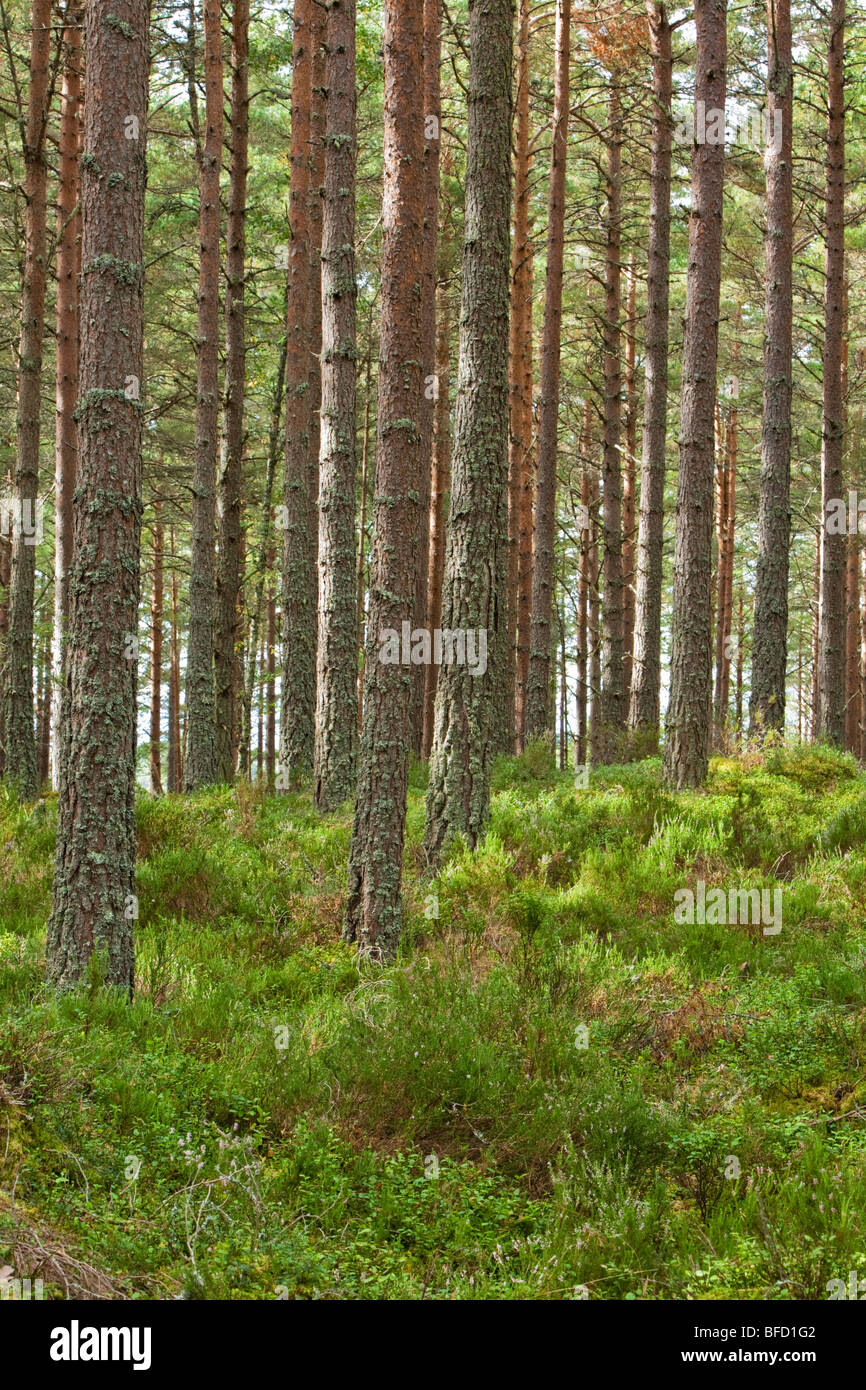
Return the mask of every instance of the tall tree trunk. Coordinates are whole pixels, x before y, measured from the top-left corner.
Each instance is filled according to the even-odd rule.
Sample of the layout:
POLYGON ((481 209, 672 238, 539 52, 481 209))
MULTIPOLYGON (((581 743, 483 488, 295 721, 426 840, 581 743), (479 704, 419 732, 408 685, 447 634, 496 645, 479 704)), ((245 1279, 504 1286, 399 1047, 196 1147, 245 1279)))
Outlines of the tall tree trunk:
POLYGON ((266 709, 267 651, 267 623, 261 639, 258 664, 259 676, 258 684, 257 735, 257 769, 256 774, 257 780, 261 783, 264 773, 264 760, 266 709))
POLYGON ((604 434, 602 464, 603 549, 602 674, 599 739, 599 757, 604 762, 615 761, 621 752, 620 730, 625 719, 624 662, 624 588, 622 534, 621 391, 621 279, 622 185, 621 164, 622 116, 619 77, 616 72, 610 76, 606 182, 607 188, 604 338, 604 434))
POLYGON ((280 738, 280 775, 291 782, 311 770, 313 761, 316 665, 317 596, 310 564, 314 540, 310 530, 317 499, 312 497, 312 449, 317 444, 311 387, 317 291, 314 285, 311 168, 313 81, 313 54, 318 31, 318 19, 314 22, 315 0, 295 0, 293 49, 289 267, 287 293, 287 334, 285 466, 285 520, 282 578, 282 700, 280 738))
POLYGON ((216 782, 221 774, 217 753, 214 676, 215 598, 215 503, 218 445, 219 383, 220 198, 220 176, 223 130, 222 42, 219 0, 203 0, 205 107, 205 133, 200 149, 199 178, 199 267, 197 333, 197 375, 188 640, 186 684, 187 744, 184 770, 184 789, 191 792, 216 782))
POLYGON ((803 639, 802 626, 798 623, 797 672, 797 738, 801 743, 803 739, 804 719, 803 676, 803 639))
POLYGON ((356 590, 357 724, 360 731, 363 715, 364 637, 365 619, 365 581, 366 537, 370 433, 371 391, 372 327, 366 357, 364 406, 360 492, 360 509, 356 571, 356 590))
POLYGON ((593 762, 599 761, 599 748, 601 669, 600 578, 599 534, 601 526, 599 513, 600 493, 599 469, 594 460, 590 459, 589 508, 590 525, 589 534, 588 603, 589 720, 588 745, 589 758, 593 762))
POLYGON ((312 86, 310 120, 310 244, 311 266, 309 388, 311 416, 310 445, 308 457, 309 551, 308 583, 309 587, 311 621, 313 743, 305 764, 308 771, 312 771, 315 746, 316 657, 318 647, 319 579, 319 479, 321 438, 322 252, 327 104, 326 73, 326 40, 327 6, 314 0, 311 17, 312 63, 312 86))
POLYGON ((714 717, 717 738, 721 747, 729 714, 733 619, 733 580, 736 513, 736 483, 738 452, 738 405, 739 379, 736 374, 739 368, 741 315, 738 308, 733 321, 735 337, 732 349, 732 375, 729 380, 729 402, 720 435, 718 453, 721 490, 717 630, 716 637, 716 679, 714 717))
POLYGON ((861 763, 866 762, 866 551, 861 551, 863 572, 861 576, 862 592, 864 596, 864 600, 861 605, 860 620, 860 723, 860 741, 857 755, 861 763))
POLYGON ((18 352, 15 487, 16 514, 14 518, 8 631, 4 687, 7 778, 26 802, 38 796, 33 694, 34 654, 34 598, 42 368, 46 279, 46 178, 45 135, 48 116, 52 9, 51 0, 33 0, 30 33, 29 91, 23 136, 25 215, 25 249, 18 352))
MULTIPOLYGON (((861 544, 857 546, 858 584, 858 685, 857 705, 859 720, 856 741, 852 750, 861 762, 866 758, 866 585, 863 573, 863 548, 861 544)), ((854 414, 852 449, 852 475, 856 478, 861 477, 863 432, 863 406, 857 403, 854 414)))
POLYGON ((63 710, 65 632, 68 616, 68 577, 72 554, 72 500, 75 484, 77 457, 77 426, 74 414, 78 394, 80 241, 81 235, 79 164, 81 141, 82 60, 81 29, 83 10, 81 0, 69 0, 63 37, 64 51, 59 140, 55 322, 57 343, 55 384, 56 392, 55 468, 54 651, 56 674, 56 697, 54 701, 54 785, 59 788, 59 767, 63 756, 62 742, 68 727, 68 711, 63 710))
POLYGON ((744 660, 743 653, 743 647, 745 631, 744 624, 744 604, 742 583, 739 583, 737 609, 738 615, 736 651, 736 695, 735 702, 737 737, 737 744, 739 745, 743 723, 743 694, 744 690, 743 673, 744 660))
MULTIPOLYGON (((735 403, 730 409, 726 433, 726 472, 727 494, 726 512, 727 520, 726 548, 727 562, 726 568, 725 617, 726 637, 730 638, 733 626, 733 585, 735 553, 736 507, 736 489, 738 462, 738 408, 735 403)), ((730 690, 731 642, 727 639, 723 652, 720 695, 720 724, 723 729, 728 717, 730 690)))
POLYGON ((810 709, 811 713, 810 734, 812 741, 816 741, 818 737, 818 691, 819 643, 821 600, 821 562, 823 527, 816 532, 815 543, 815 559, 813 581, 811 662, 811 678, 810 709))
POLYGON ((556 503, 557 464, 565 201, 565 183, 569 106, 570 6, 567 0, 557 0, 556 17, 554 99, 548 210, 547 255, 544 319, 540 363, 540 397, 538 407, 538 460, 535 509, 535 543, 532 584, 530 648, 524 733, 526 742, 543 737, 548 731, 548 705, 550 678, 556 503))
MULTIPOLYGON (((420 533, 416 585, 414 627, 432 631, 429 610, 430 527, 425 522, 431 511, 434 418, 440 385, 436 374, 436 298, 441 132, 441 35, 441 0, 424 0, 425 207, 420 290, 422 299, 422 339, 421 350, 425 379, 421 421, 422 483, 420 503, 422 522, 420 533)), ((413 666, 412 752, 420 757, 423 749, 425 696, 427 665, 413 666)))
POLYGON ((412 687, 410 670, 379 658, 387 653, 380 645, 392 631, 400 636, 413 617, 420 513, 421 472, 420 423, 424 382, 418 349, 422 333, 421 301, 418 295, 424 215, 423 0, 386 0, 384 42, 385 97, 384 118, 384 179, 376 480, 363 724, 357 794, 350 857, 345 937, 358 943, 360 953, 385 960, 396 951, 402 923, 401 879, 411 727, 412 687))
MULTIPOLYGON (((577 620, 577 731, 576 766, 583 766, 587 756, 587 732, 588 622, 589 576, 589 526, 583 525, 580 535, 580 545, 577 620)), ((589 477, 586 463, 581 461, 581 516, 589 517, 589 477)))
POLYGON ((847 538, 846 569, 846 631, 845 748, 859 756, 860 696, 860 612, 859 555, 858 537, 850 534, 847 538))
POLYGON ((35 652, 34 671, 35 697, 34 704, 35 726, 35 735, 34 744, 36 752, 36 784, 39 792, 41 792, 43 781, 41 773, 41 736, 44 700, 44 646, 37 643, 35 652))
MULTIPOLYGON (((677 500, 670 699, 667 713, 664 764, 667 783, 678 789, 703 783, 708 763, 712 668, 710 580, 712 567, 714 437, 723 208, 725 144, 694 143, 692 158, 692 195, 683 358, 680 453, 677 500)), ((724 110, 726 93, 727 0, 695 0, 697 40, 695 91, 696 110, 724 110)))
POLYGON ((714 514, 717 520, 718 558, 719 563, 711 578, 711 600, 713 629, 718 633, 717 614, 719 599, 719 582, 721 575, 721 563, 726 532, 723 515, 726 505, 726 489, 724 477, 725 459, 721 407, 717 396, 714 406, 714 457, 716 466, 715 509, 714 514))
POLYGON ((230 163, 226 233, 225 335, 226 333, 223 457, 219 481, 219 546, 216 597, 215 643, 215 708, 218 776, 223 783, 232 781, 235 771, 236 694, 242 655, 241 641, 243 464, 244 458, 246 192, 248 165, 249 99, 248 84, 249 0, 233 0, 231 66, 230 163))
POLYGON ((68 754, 61 769, 53 911, 48 927, 47 971, 50 982, 61 989, 73 988, 87 977, 93 952, 99 952, 98 978, 131 994, 133 988, 136 844, 134 803, 136 751, 142 408, 138 397, 143 368, 143 232, 146 171, 145 148, 148 95, 149 32, 147 0, 87 0, 84 43, 87 60, 82 168, 82 227, 81 323, 88 327, 81 344, 78 477, 75 495, 67 659, 70 721, 68 754))
MULTIPOLYGON (((448 280, 441 280, 438 286, 436 332, 437 336, 436 369, 438 392, 434 421, 433 464, 429 528, 430 532, 428 577, 429 625, 431 633, 441 628, 445 554, 445 501, 450 488, 451 462, 450 413, 450 348, 451 326, 448 280)), ((436 691, 440 666, 431 661, 426 665, 424 730, 422 757, 429 759, 433 742, 436 691)), ((443 273, 450 258, 450 238, 447 251, 442 257, 443 273)))
POLYGON ((845 0, 832 0, 828 57, 828 106, 825 203, 825 268, 822 435, 822 514, 824 519, 821 567, 821 596, 818 665, 818 738, 844 747, 845 729, 845 535, 828 527, 828 509, 835 499, 843 499, 843 461, 844 405, 842 387, 842 347, 844 332, 844 236, 845 160, 844 59, 845 0))
MULTIPOLYGON (((426 808, 425 843, 429 863, 436 863, 447 840, 460 835, 474 848, 483 833, 489 813, 489 769, 498 745, 499 690, 510 655, 506 644, 507 518, 509 282, 513 10, 511 0, 476 0, 470 12, 470 61, 466 187, 466 229, 463 251, 460 351, 443 600, 443 627, 465 633, 467 661, 444 663, 439 677, 426 808), (473 634, 477 665, 469 665, 469 634, 473 634)), ((559 44, 568 55, 567 19, 559 44)), ((560 101, 567 112, 567 91, 560 101)))
POLYGON ((576 766, 584 766, 588 757, 587 728, 589 664, 589 650, 590 554, 592 521, 590 476, 592 447, 592 403, 588 389, 584 398, 579 447, 580 481, 580 545, 578 563, 578 589, 576 623, 577 665, 577 705, 576 766))
POLYGON ((161 505, 158 501, 154 503, 152 592, 151 597, 151 693, 150 716, 149 770, 151 790, 154 795, 162 795, 161 746, 162 636, 163 610, 163 527, 161 519, 161 505))
MULTIPOLYGON (((847 750, 859 757, 861 712, 860 707, 860 543, 859 530, 847 536, 846 565, 846 722, 845 746, 847 750)), ((859 410, 854 419, 853 431, 849 429, 848 399, 849 395, 848 356, 848 287, 846 278, 845 295, 845 335, 843 343, 843 400, 845 436, 849 438, 849 476, 857 481, 860 477, 859 410)))
POLYGON ((5 702, 2 698, 2 692, 7 648, 9 617, 9 589, 11 577, 11 542, 7 536, 0 534, 0 776, 5 772, 6 762, 5 739, 5 715, 4 708, 5 702))
POLYGON ((623 582, 623 709, 627 713, 629 707, 633 664, 635 608, 635 510, 637 422, 636 349, 637 320, 636 315, 636 276, 634 252, 629 256, 627 276, 625 332, 625 452, 622 474, 623 489, 622 504, 623 543, 622 548, 623 582))
POLYGON ((637 559, 635 632, 629 722, 638 739, 641 751, 654 752, 658 742, 660 701, 663 516, 665 472, 669 326, 670 194, 672 133, 672 53, 671 28, 664 2, 647 0, 652 56, 653 108, 651 150, 647 312, 645 334, 645 385, 637 559))
POLYGON ((531 164, 530 141, 530 0, 518 0, 514 151, 513 238, 512 246, 509 370, 510 412, 509 457, 509 516, 508 643, 509 648, 508 691, 514 686, 515 751, 523 751, 526 693, 529 661, 532 572, 532 534, 533 344, 532 338, 533 252, 530 231, 530 184, 531 164))
POLYGON ((273 496, 277 460, 281 446, 281 426, 286 365, 286 338, 282 339, 271 407, 265 487, 261 505, 258 534, 253 568, 257 576, 249 629, 248 658, 244 674, 238 765, 241 776, 250 777, 251 713, 255 685, 258 644, 264 600, 265 584, 271 547, 273 496))
POLYGON ((726 611, 727 575, 729 558, 727 546, 728 534, 728 459, 725 444, 725 429, 720 407, 716 402, 716 436, 715 459, 716 481, 716 528, 718 557, 715 587, 716 602, 715 621, 715 664, 714 723, 717 740, 720 736, 722 723, 721 706, 722 673, 725 659, 725 645, 729 635, 726 611))
POLYGON ((266 720, 265 743, 265 769, 266 783, 269 790, 273 790, 275 782, 276 742, 276 713, 275 690, 276 656, 275 652, 276 634, 276 594, 274 569, 275 555, 273 548, 268 552, 268 578, 266 640, 266 720))
POLYGON ((563 594, 558 615, 559 637, 559 672, 558 689, 559 707, 558 711, 559 729, 559 770, 565 771, 568 764, 568 724, 567 701, 566 655, 565 595, 563 594))
POLYGON ((39 663, 37 713, 37 779, 40 790, 49 777, 50 757, 52 693, 51 652, 51 639, 46 635, 42 642, 39 663))
MULTIPOLYGON (((732 656, 734 555, 736 516, 736 485, 738 458, 738 408, 735 397, 729 407, 724 434, 725 533, 724 544, 725 559, 724 586, 721 592, 720 624, 722 639, 718 676, 716 720, 719 737, 723 736, 729 715, 731 660, 732 656)), ((737 361, 739 344, 734 344, 734 360, 737 361)))
POLYGON ((790 0, 767 0, 768 51, 768 139, 765 154, 766 182, 765 301, 762 450, 749 728, 755 734, 761 727, 784 729, 788 610, 793 297, 792 284, 793 244, 793 215, 792 172, 793 78, 790 0))
POLYGON ((334 810, 354 792, 357 753, 356 684, 355 497, 356 472, 356 292, 354 258, 356 137, 355 0, 331 0, 328 10, 326 83, 328 91, 327 107, 322 271, 321 440, 319 486, 319 588, 320 598, 314 776, 315 805, 322 812, 334 810))
POLYGON ((170 532, 171 577, 170 582, 171 608, 168 712, 167 789, 169 793, 179 793, 182 785, 180 707, 180 667, 178 597, 178 583, 174 535, 174 527, 170 532))

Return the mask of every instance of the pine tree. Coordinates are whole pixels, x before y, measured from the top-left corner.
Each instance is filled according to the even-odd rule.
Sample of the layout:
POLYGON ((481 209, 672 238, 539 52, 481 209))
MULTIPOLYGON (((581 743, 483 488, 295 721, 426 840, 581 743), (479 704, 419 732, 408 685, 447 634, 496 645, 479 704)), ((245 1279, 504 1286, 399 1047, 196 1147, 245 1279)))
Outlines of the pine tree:
POLYGON ((64 17, 66 21, 63 33, 63 69, 59 134, 55 328, 57 344, 56 359, 56 397, 55 464, 54 657, 57 675, 54 705, 54 784, 59 787, 59 763, 63 756, 62 740, 68 727, 68 715, 62 709, 65 634, 69 607, 68 577, 72 554, 72 503, 77 467, 77 425, 74 414, 78 393, 78 364, 80 340, 79 287, 81 242, 80 177, 82 78, 82 28, 83 10, 80 0, 70 0, 64 17))
POLYGON ((216 782, 220 776, 217 754, 214 677, 215 531, 219 396, 220 181, 223 129, 222 40, 219 0, 203 0, 205 107, 204 139, 197 140, 199 167, 199 276, 197 333, 197 370, 190 579, 190 601, 186 683, 187 745, 184 769, 184 790, 193 791, 216 782))
POLYGON ((767 15, 768 54, 768 138, 765 156, 766 178, 765 306, 761 467, 750 708, 750 729, 784 728, 788 614, 793 301, 792 282, 793 240, 793 78, 790 0, 768 0, 767 15), (780 127, 781 139, 774 138, 780 127))
MULTIPOLYGON (((709 748, 712 666, 711 578, 714 477, 714 419, 716 392, 725 150, 723 141, 700 141, 700 125, 696 121, 692 157, 692 203, 689 228, 689 255, 683 357, 679 476, 678 474, 671 660, 671 689, 666 721, 664 764, 666 781, 676 788, 699 785, 706 776, 709 748)), ((724 111, 726 92, 727 30, 727 0, 695 0, 696 42, 695 111, 724 111)))
POLYGON ((660 710, 663 553, 663 520, 667 421, 669 326, 671 164, 672 136, 671 100, 673 70, 671 28, 665 4, 658 0, 646 0, 652 58, 653 107, 652 112, 647 298, 645 329, 645 381, 639 514, 636 570, 635 629, 629 721, 637 749, 654 751, 658 742, 660 710))
POLYGON ((504 679, 504 663, 512 658, 506 643, 507 510, 509 411, 508 391, 509 279, 513 9, 512 0, 475 0, 470 10, 470 71, 460 350, 442 612, 442 628, 463 634, 467 660, 443 663, 438 682, 426 809, 425 846, 429 861, 436 864, 444 844, 455 835, 476 846, 489 818, 489 767, 497 745, 497 694, 504 679), (477 660, 469 664, 470 638, 477 660))
POLYGON ((822 532, 817 704, 817 737, 844 747, 845 723, 845 534, 827 523, 830 504, 845 497, 843 487, 844 404, 842 386, 842 364, 844 321, 845 112, 844 71, 845 0, 832 0, 828 54, 828 99, 825 210, 826 262, 825 266, 822 432, 822 532))
POLYGON ((401 885, 413 689, 412 667, 384 659, 390 633, 402 638, 404 622, 410 626, 414 611, 422 468, 420 425, 424 370, 417 353, 422 337, 420 278, 424 213, 423 0, 386 0, 384 42, 385 89, 384 182, 381 270, 380 349, 374 525, 360 764, 350 856, 345 937, 356 942, 362 954, 386 960, 396 952, 402 924, 401 885))
POLYGON ((538 424, 538 460, 535 499, 535 543, 533 564, 530 645, 524 737, 527 742, 542 737, 549 727, 548 708, 552 625, 554 552, 556 521, 556 478, 558 441, 562 297, 565 202, 565 180, 569 102, 570 23, 571 8, 567 0, 558 0, 556 14, 556 56, 552 144, 548 205, 547 255, 544 319, 540 360, 540 393, 538 424))
POLYGON ((30 31, 30 77, 25 124, 22 132, 25 175, 25 240, 18 357, 15 488, 8 626, 3 689, 7 776, 23 800, 34 800, 39 793, 33 696, 34 654, 34 606, 41 393, 46 281, 46 132, 48 116, 51 42, 51 0, 33 0, 30 31))
POLYGON ((322 296, 321 429, 319 488, 319 614, 314 782, 315 804, 320 811, 332 810, 353 794, 355 784, 357 731, 356 708, 355 486, 356 478, 356 290, 354 258, 356 137, 355 0, 329 0, 327 13, 326 62, 327 105, 321 289, 322 296))
POLYGON ((509 644, 508 691, 514 695, 515 747, 519 753, 523 747, 531 627, 533 458, 533 354, 532 350, 533 252, 530 231, 530 182, 532 163, 530 147, 530 0, 520 0, 518 9, 514 149, 513 237, 512 244, 509 370, 510 410, 509 465, 509 523, 508 632, 509 644))
POLYGON ((314 0, 296 0, 293 13, 292 105, 289 266, 287 300, 287 345, 283 563, 282 568, 282 697, 280 735, 280 776, 292 780, 311 771, 313 761, 316 669, 316 594, 311 567, 319 535, 313 528, 317 499, 312 495, 313 477, 311 458, 315 448, 318 472, 318 439, 311 385, 317 341, 315 322, 318 292, 313 273, 314 231, 311 220, 312 158, 313 61, 319 29, 314 0))
POLYGON ((248 53, 249 49, 249 0, 233 0, 232 19, 230 133, 230 165, 226 230, 225 297, 225 369, 223 455, 218 488, 218 554, 215 637, 215 708, 218 773, 220 781, 229 782, 234 777, 240 711, 236 708, 241 664, 241 581, 243 540, 244 440, 246 346, 245 328, 246 252, 246 221, 249 109, 248 53))
POLYGON ((134 981, 135 858, 135 787, 142 420, 145 149, 150 45, 147 0, 87 0, 85 14, 86 80, 81 184, 82 212, 81 325, 78 480, 75 495, 67 659, 69 727, 67 756, 61 764, 54 899, 47 940, 47 977, 59 989, 73 988, 87 978, 95 952, 97 977, 131 994, 134 981))

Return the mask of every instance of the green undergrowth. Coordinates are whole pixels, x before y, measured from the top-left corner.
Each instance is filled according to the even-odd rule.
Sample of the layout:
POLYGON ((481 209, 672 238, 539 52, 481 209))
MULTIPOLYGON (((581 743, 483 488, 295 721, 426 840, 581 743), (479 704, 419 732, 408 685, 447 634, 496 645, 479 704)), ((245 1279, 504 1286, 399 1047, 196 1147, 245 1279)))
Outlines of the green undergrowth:
POLYGON ((131 1005, 97 986, 58 1000, 42 984, 56 814, 53 798, 25 809, 0 792, 0 1266, 45 1277, 49 1297, 72 1291, 151 1298, 527 1298, 824 1299, 829 1281, 866 1267, 866 781, 852 760, 828 750, 790 746, 713 761, 706 790, 674 796, 662 787, 659 760, 594 771, 585 790, 536 749, 496 765, 489 836, 476 854, 455 846, 435 881, 423 872, 424 768, 412 768, 405 857, 406 926, 401 957, 387 969, 360 962, 341 937, 351 814, 319 818, 306 794, 269 798, 244 785, 190 797, 140 797, 136 997, 131 1005), (711 888, 781 892, 782 931, 768 936, 760 924, 677 921, 675 893, 711 888))

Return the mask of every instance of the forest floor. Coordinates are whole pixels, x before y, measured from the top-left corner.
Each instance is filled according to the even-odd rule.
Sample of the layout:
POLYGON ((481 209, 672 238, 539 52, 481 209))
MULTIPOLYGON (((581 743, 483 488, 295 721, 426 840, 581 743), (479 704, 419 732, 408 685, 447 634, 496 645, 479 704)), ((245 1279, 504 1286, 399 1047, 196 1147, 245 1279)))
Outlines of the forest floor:
POLYGON ((490 834, 477 855, 454 850, 435 885, 422 875, 423 769, 412 771, 405 862, 407 921, 402 957, 388 969, 359 963, 340 937, 351 816, 317 817, 307 796, 267 797, 246 785, 191 797, 140 798, 136 1000, 129 1005, 93 983, 77 997, 54 998, 42 985, 55 823, 53 798, 30 809, 0 801, 0 1269, 44 1277, 46 1294, 160 1298, 481 1298, 826 1299, 829 1282, 866 1269, 866 781, 850 758, 823 750, 791 747, 713 761, 706 791, 674 796, 662 790, 658 760, 593 772, 588 791, 549 767, 538 749, 496 765, 490 834), (678 891, 714 887, 780 890, 783 928, 677 921, 678 891))

